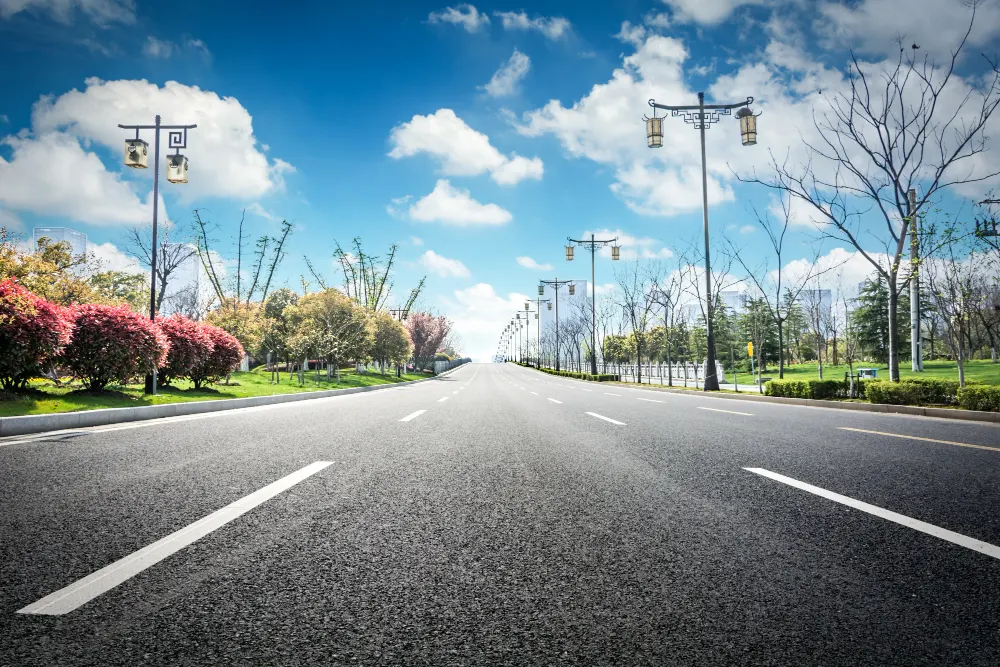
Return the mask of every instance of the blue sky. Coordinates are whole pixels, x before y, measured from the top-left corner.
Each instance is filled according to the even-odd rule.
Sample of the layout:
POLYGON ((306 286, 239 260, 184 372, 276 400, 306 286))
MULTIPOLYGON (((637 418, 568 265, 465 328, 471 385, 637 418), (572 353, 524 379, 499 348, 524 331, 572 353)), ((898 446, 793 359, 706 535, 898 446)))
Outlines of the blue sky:
MULTIPOLYGON (((501 328, 540 278, 589 276, 589 265, 563 261, 564 238, 599 229, 620 233, 627 256, 669 257, 664 248, 700 238, 701 206, 697 132, 679 119, 667 120, 668 147, 655 154, 645 147, 643 119, 648 97, 675 104, 693 103, 695 91, 707 89, 709 100, 732 102, 755 96, 761 143, 742 148, 735 119, 725 117, 708 132, 711 228, 715 239, 727 235, 748 253, 763 252, 764 239, 746 208, 774 205, 767 191, 737 183, 731 174, 766 166, 767 150, 796 152, 801 131, 808 131, 817 91, 842 86, 847 42, 873 63, 892 54, 897 32, 932 54, 945 54, 968 20, 956 0, 828 2, 807 0, 673 0, 448 4, 443 2, 275 3, 146 2, 125 0, 0 0, 0 61, 16 65, 0 71, 0 222, 25 233, 37 224, 60 224, 84 231, 112 265, 123 265, 124 230, 148 218, 151 170, 136 172, 121 167, 122 123, 147 123, 158 110, 167 122, 200 124, 189 136, 190 184, 161 186, 164 205, 179 234, 189 227, 193 207, 219 225, 222 251, 244 207, 254 234, 275 233, 282 217, 296 225, 280 280, 297 288, 306 255, 337 283, 331 259, 334 238, 345 244, 358 235, 373 253, 399 243, 398 295, 428 274, 424 305, 452 317, 466 351, 479 358, 489 357, 501 328)), ((786 261, 809 258, 816 229, 800 210, 786 261)), ((997 37, 1000 8, 981 8, 982 23, 971 38, 974 54, 997 37)), ((983 62, 969 57, 958 71, 972 82, 983 75, 983 62)), ((852 281, 868 269, 841 250, 852 281)), ((610 260, 598 265, 598 284, 612 283, 610 260)), ((824 255, 844 244, 826 242, 824 255)))

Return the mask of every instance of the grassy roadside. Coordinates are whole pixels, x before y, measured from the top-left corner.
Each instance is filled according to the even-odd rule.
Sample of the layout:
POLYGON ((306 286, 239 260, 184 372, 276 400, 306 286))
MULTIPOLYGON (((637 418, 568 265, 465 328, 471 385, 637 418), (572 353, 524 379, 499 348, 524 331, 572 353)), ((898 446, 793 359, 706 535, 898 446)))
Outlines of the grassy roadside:
POLYGON ((402 378, 373 372, 364 375, 351 372, 342 372, 340 382, 327 381, 323 373, 318 379, 314 373, 306 373, 305 386, 300 386, 295 378, 283 373, 280 384, 270 384, 270 374, 265 371, 233 372, 230 385, 217 385, 196 390, 189 381, 179 381, 168 387, 160 387, 156 396, 145 396, 141 384, 111 386, 101 394, 83 393, 81 384, 75 383, 58 386, 47 380, 32 381, 30 395, 0 400, 0 417, 47 414, 107 408, 136 407, 172 403, 254 397, 396 383, 426 378, 427 374, 404 374, 402 378))
MULTIPOLYGON (((958 376, 957 366, 954 362, 945 360, 925 361, 923 373, 916 373, 910 370, 910 361, 900 362, 900 377, 904 379, 910 377, 957 380, 958 376)), ((973 360, 965 362, 966 381, 977 381, 986 384, 1000 385, 1000 363, 995 364, 988 360, 973 360)), ((787 365, 784 371, 784 380, 800 380, 819 379, 817 363, 787 365)), ((824 379, 843 379, 845 373, 849 370, 847 365, 824 365, 824 379)), ((877 377, 887 379, 889 374, 887 366, 865 363, 856 363, 853 368, 878 368, 877 377)), ((768 370, 763 372, 763 376, 778 380, 778 370, 776 366, 769 366, 768 370)), ((749 378, 749 373, 742 373, 738 376, 749 378)))

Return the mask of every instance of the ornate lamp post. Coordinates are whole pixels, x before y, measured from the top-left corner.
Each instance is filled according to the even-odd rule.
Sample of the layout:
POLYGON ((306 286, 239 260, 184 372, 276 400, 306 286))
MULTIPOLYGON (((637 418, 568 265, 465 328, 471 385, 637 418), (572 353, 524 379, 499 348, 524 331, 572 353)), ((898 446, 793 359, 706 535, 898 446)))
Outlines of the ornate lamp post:
POLYGON ((570 296, 575 295, 575 285, 573 280, 562 280, 555 279, 553 280, 541 280, 538 289, 539 296, 543 296, 545 285, 553 286, 555 294, 555 334, 556 338, 555 361, 555 370, 560 371, 559 342, 558 311, 558 297, 559 289, 563 286, 568 286, 568 291, 570 296))
MULTIPOLYGON (((153 195, 152 240, 150 257, 151 265, 150 318, 155 321, 156 311, 157 222, 158 210, 158 185, 160 150, 160 130, 169 130, 168 139, 168 149, 176 149, 175 155, 167 156, 167 182, 179 184, 188 183, 188 159, 179 153, 180 149, 187 148, 187 130, 196 128, 196 125, 162 125, 160 115, 155 115, 155 125, 117 125, 121 129, 135 130, 135 138, 126 140, 125 163, 127 167, 144 169, 148 167, 148 143, 138 137, 140 130, 154 130, 154 176, 153 195)), ((156 395, 157 373, 155 367, 152 373, 145 378, 145 394, 156 395)))
POLYGON ((616 245, 618 238, 603 240, 596 240, 593 233, 590 240, 579 240, 568 238, 570 245, 566 245, 566 261, 572 261, 574 257, 574 245, 590 247, 592 259, 592 336, 591 359, 591 373, 597 376, 596 351, 596 294, 595 261, 596 248, 612 244, 612 261, 620 260, 620 247, 616 245))
POLYGON ((748 97, 744 103, 705 105, 703 92, 698 92, 699 104, 692 106, 670 106, 656 103, 653 99, 647 103, 654 109, 654 117, 645 119, 648 145, 651 149, 663 147, 663 118, 655 115, 657 109, 670 110, 672 117, 683 116, 685 121, 692 124, 700 131, 701 151, 705 256, 707 348, 705 381, 703 387, 706 391, 719 389, 715 358, 715 345, 713 327, 713 303, 711 287, 711 274, 708 213, 705 132, 710 125, 719 121, 719 115, 730 115, 733 109, 740 109, 735 116, 740 120, 741 140, 744 146, 755 145, 757 139, 756 116, 749 108, 754 98, 748 97))
POLYGON ((536 304, 535 318, 536 324, 536 341, 537 345, 536 368, 540 369, 541 363, 541 349, 540 326, 540 321, 539 314, 541 310, 541 304, 544 303, 548 304, 548 307, 551 311, 551 303, 549 299, 530 299, 525 302, 525 310, 528 311, 530 302, 536 304))

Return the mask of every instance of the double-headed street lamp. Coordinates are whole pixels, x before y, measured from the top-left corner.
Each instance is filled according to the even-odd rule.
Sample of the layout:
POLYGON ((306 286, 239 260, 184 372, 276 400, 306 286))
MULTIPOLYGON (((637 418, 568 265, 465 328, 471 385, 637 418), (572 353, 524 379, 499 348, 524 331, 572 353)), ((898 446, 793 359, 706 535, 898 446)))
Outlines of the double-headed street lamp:
POLYGON ((756 145, 756 115, 748 108, 754 98, 748 97, 744 103, 705 105, 703 92, 698 92, 699 104, 694 106, 671 106, 659 104, 652 100, 647 103, 655 110, 652 118, 645 117, 648 146, 653 149, 663 147, 663 118, 655 115, 656 109, 669 110, 673 117, 683 116, 685 121, 694 125, 700 132, 703 197, 703 211, 705 258, 707 348, 704 390, 719 390, 719 385, 715 362, 715 348, 713 328, 713 301, 711 287, 711 266, 710 262, 705 135, 705 130, 713 123, 719 122, 719 115, 730 115, 733 109, 739 109, 735 116, 740 122, 741 138, 744 146, 756 145))
MULTIPOLYGON (((160 153, 160 130, 169 130, 168 139, 168 149, 176 149, 175 154, 167 157, 167 180, 172 183, 181 184, 188 182, 188 158, 179 152, 187 147, 187 130, 196 128, 196 125, 162 125, 160 115, 155 115, 155 125, 117 125, 121 129, 135 130, 135 138, 126 140, 125 163, 127 167, 144 169, 148 167, 148 143, 138 137, 140 130, 154 130, 154 170, 151 259, 150 319, 155 321, 156 309, 157 230, 159 161, 160 153)), ((145 378, 145 393, 155 395, 156 391, 157 373, 155 367, 152 373, 145 378)))
POLYGON ((590 240, 580 240, 567 238, 571 245, 566 245, 566 259, 571 262, 574 258, 574 245, 590 247, 592 259, 592 336, 591 359, 591 373, 597 376, 596 351, 596 294, 595 261, 596 248, 608 245, 612 245, 612 261, 620 260, 620 248, 617 244, 618 238, 603 240, 596 240, 593 233, 590 240))
POLYGON ((555 370, 560 371, 559 344, 558 309, 558 297, 559 289, 563 286, 568 286, 568 290, 570 297, 575 294, 575 280, 561 280, 555 279, 553 280, 540 280, 538 291, 539 296, 544 296, 544 289, 546 285, 552 286, 555 294, 555 341, 556 345, 555 350, 555 370))

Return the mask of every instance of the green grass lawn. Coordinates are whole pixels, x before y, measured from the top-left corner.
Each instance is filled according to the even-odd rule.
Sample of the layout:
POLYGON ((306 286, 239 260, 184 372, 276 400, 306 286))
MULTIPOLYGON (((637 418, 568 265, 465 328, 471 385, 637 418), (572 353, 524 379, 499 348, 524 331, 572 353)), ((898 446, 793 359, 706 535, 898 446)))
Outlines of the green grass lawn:
MULTIPOLYGON (((902 379, 909 377, 922 377, 940 379, 958 379, 957 365, 953 362, 945 360, 925 361, 923 373, 915 373, 910 370, 910 362, 906 360, 900 364, 900 375, 902 379)), ((966 362, 966 380, 1000 385, 1000 364, 995 364, 988 360, 974 360, 966 362)), ((799 380, 818 379, 817 363, 786 365, 784 379, 799 380)), ((843 379, 848 369, 847 365, 830 366, 824 365, 824 379, 843 379)), ((878 368, 877 375, 879 379, 889 379, 888 366, 858 362, 854 367, 856 373, 858 368, 878 368)), ((770 366, 762 373, 763 377, 779 378, 777 366, 770 366)), ((740 373, 740 377, 749 376, 749 373, 740 373)))
POLYGON ((322 370, 318 379, 313 371, 305 373, 305 386, 298 385, 297 376, 281 373, 281 384, 271 384, 269 372, 260 370, 232 373, 231 385, 216 385, 196 391, 189 381, 178 381, 170 386, 158 388, 157 396, 144 396, 142 385, 111 386, 101 394, 82 393, 82 384, 75 383, 58 386, 47 380, 35 380, 31 385, 34 392, 27 396, 0 400, 0 417, 67 412, 107 408, 134 407, 170 403, 239 398, 395 383, 426 378, 427 374, 404 374, 400 380, 388 372, 384 377, 376 371, 365 374, 342 371, 340 383, 327 380, 322 370))

